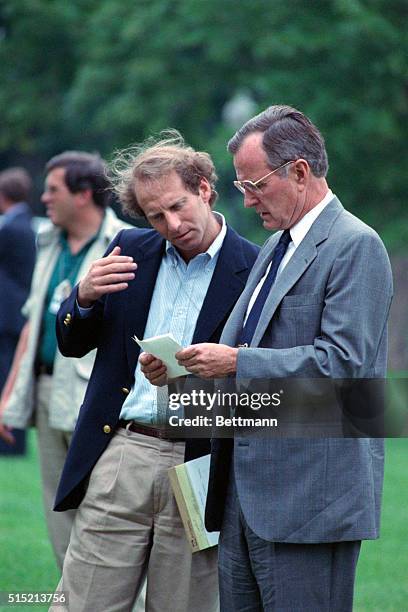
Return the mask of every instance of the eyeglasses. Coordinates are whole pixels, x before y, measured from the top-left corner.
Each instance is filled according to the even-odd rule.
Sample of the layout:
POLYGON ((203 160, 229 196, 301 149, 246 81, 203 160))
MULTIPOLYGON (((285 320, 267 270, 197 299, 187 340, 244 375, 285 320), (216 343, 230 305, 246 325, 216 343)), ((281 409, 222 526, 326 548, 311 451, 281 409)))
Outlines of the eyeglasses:
POLYGON ((242 193, 245 194, 246 191, 256 194, 260 194, 262 188, 258 185, 260 184, 276 172, 282 168, 295 161, 296 160, 290 160, 256 181, 248 180, 237 180, 233 182, 234 186, 242 193))

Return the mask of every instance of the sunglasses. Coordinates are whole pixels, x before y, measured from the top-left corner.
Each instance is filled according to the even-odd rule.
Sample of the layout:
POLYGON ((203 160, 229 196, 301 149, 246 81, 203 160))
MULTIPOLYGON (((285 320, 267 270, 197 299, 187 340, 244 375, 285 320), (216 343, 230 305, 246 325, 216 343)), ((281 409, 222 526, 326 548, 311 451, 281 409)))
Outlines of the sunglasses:
POLYGON ((256 181, 248 180, 235 180, 233 183, 236 188, 242 193, 245 194, 246 191, 257 194, 261 193, 262 187, 258 186, 276 172, 282 168, 295 161, 296 160, 290 160, 267 174, 261 178, 256 181))

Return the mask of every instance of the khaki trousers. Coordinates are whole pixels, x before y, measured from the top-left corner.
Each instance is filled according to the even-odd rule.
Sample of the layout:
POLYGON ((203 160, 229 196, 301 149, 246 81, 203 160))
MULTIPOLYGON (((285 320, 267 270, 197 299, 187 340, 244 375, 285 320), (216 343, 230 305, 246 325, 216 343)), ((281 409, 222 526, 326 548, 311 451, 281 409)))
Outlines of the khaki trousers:
MULTIPOLYGON (((184 461, 184 443, 162 440, 119 428, 93 469, 86 494, 77 511, 63 569, 63 574, 56 591, 67 591, 69 598, 69 610, 73 612, 125 612, 131 609, 147 573, 146 608, 147 612, 217 612, 218 606, 217 547, 192 554, 184 530, 166 472, 171 467, 184 461)), ((54 605, 53 611, 64 609, 54 605)))
POLYGON ((47 375, 40 375, 37 381, 36 390, 36 408, 35 425, 36 425, 41 474, 44 510, 48 532, 58 565, 61 571, 63 565, 65 553, 68 546, 71 529, 75 513, 73 510, 62 513, 57 513, 52 510, 59 481, 67 452, 73 433, 55 429, 49 427, 49 405, 51 393, 52 377, 47 375))

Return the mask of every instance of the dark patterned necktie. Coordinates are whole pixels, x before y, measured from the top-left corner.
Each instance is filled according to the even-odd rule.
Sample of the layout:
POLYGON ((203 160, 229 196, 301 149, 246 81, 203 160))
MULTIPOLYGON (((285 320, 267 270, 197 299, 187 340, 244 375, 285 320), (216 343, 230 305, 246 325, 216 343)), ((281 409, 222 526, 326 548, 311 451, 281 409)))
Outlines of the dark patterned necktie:
POLYGON ((249 346, 251 342, 265 303, 276 277, 279 266, 284 256, 291 239, 289 230, 285 230, 282 234, 278 243, 273 252, 272 261, 269 272, 260 290, 246 321, 245 325, 242 330, 239 339, 239 346, 249 346))

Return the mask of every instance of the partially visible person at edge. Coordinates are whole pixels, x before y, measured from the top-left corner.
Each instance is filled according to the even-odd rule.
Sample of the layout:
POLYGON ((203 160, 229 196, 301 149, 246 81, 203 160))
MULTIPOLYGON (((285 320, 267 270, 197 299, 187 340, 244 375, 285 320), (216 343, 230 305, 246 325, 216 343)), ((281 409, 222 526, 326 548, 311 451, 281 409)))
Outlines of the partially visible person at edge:
MULTIPOLYGON (((382 241, 373 229, 345 210, 326 182, 328 163, 324 140, 316 126, 301 112, 288 106, 270 107, 243 125, 228 143, 237 175, 235 185, 244 196, 244 206, 256 210, 266 230, 278 230, 264 245, 248 279, 247 284, 226 325, 219 344, 195 343, 177 354, 180 363, 195 375, 205 378, 236 377, 237 381, 313 378, 318 379, 353 379, 358 386, 366 379, 383 379, 387 371, 387 321, 393 292, 390 263, 382 241)), ((352 611, 355 572, 362 539, 378 538, 383 477, 383 440, 379 438, 337 438, 281 439, 238 434, 232 439, 213 440, 206 522, 208 530, 221 530, 218 561, 222 612, 299 610, 342 612, 352 611)), ((154 380, 156 370, 163 374, 161 363, 151 363, 146 374, 154 380)), ((366 396, 366 413, 371 409, 366 396)))
MULTIPOLYGON (((25 321, 21 309, 28 296, 35 259, 35 236, 32 226, 32 214, 31 209, 27 202, 29 198, 32 185, 31 177, 24 168, 14 167, 0 172, 0 329, 0 393, 4 385, 13 359, 21 330, 25 321)), ((24 431, 16 431, 17 444, 11 445, 0 439, 0 454, 19 452, 24 448, 24 431)))
MULTIPOLYGON (((46 165, 45 190, 42 197, 50 223, 40 231, 37 242, 38 251, 30 294, 23 308, 23 314, 28 319, 21 332, 12 367, 2 393, 0 408, 0 434, 8 443, 13 441, 12 428, 26 428, 34 424, 37 434, 45 514, 48 530, 58 566, 62 568, 65 552, 68 544, 74 513, 57 514, 52 511, 55 494, 69 444, 94 361, 94 352, 81 359, 72 360, 64 358, 58 350, 55 334, 56 315, 62 300, 69 294, 72 288, 84 275, 91 261, 102 255, 110 242, 120 229, 128 226, 118 219, 111 208, 107 207, 110 194, 104 161, 98 155, 69 151, 53 157, 46 165)), ((27 272, 31 268, 32 250, 25 245, 27 272)))

